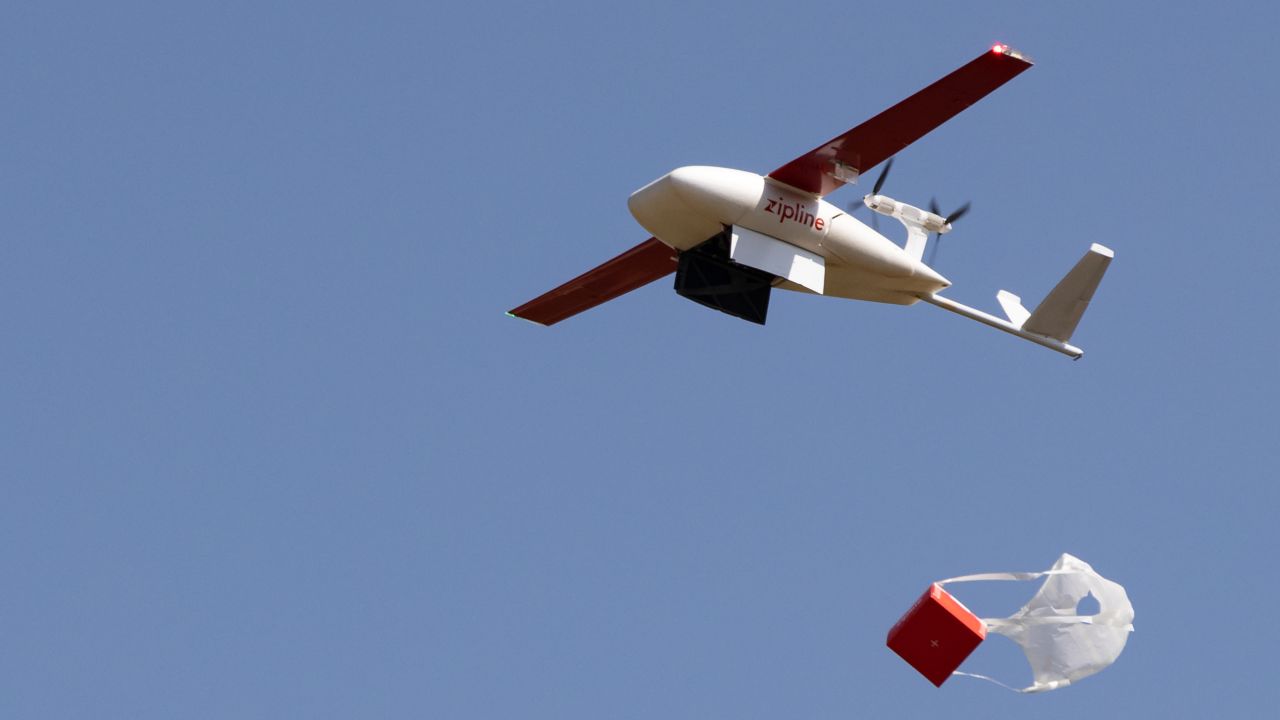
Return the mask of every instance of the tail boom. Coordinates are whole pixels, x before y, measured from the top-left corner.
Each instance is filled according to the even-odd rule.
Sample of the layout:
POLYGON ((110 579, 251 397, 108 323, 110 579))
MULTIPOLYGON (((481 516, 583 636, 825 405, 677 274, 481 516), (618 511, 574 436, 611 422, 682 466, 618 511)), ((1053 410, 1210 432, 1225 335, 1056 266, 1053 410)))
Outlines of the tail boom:
POLYGON ((1009 320, 997 317, 938 295, 923 295, 920 299, 933 305, 1035 343, 1078 360, 1085 351, 1064 341, 1026 331, 1009 320))

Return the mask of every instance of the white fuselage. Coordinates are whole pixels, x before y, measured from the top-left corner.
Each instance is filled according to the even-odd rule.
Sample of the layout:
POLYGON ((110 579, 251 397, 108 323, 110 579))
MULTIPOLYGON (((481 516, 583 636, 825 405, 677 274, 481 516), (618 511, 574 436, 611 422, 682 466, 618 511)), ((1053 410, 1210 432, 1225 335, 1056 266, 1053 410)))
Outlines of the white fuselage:
MULTIPOLYGON (((725 226, 738 226, 764 234, 821 256, 826 264, 824 295, 907 305, 949 286, 950 282, 890 240, 825 200, 764 176, 736 169, 702 166, 680 167, 631 194, 628 207, 638 222, 664 244, 679 250, 689 250, 722 231, 725 226)), ((785 280, 777 287, 796 290, 806 289, 785 280)))

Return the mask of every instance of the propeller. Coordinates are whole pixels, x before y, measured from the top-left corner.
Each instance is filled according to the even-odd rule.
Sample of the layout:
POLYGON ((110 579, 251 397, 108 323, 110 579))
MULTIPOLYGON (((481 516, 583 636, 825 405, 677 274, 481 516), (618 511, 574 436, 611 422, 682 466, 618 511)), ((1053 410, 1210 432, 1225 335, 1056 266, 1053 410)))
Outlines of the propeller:
POLYGON ((966 203, 946 217, 945 219, 947 224, 950 224, 956 221, 967 213, 971 206, 971 202, 966 202, 966 203))
MULTIPOLYGON (((961 206, 944 218, 944 225, 949 225, 962 217, 971 209, 971 202, 966 202, 961 206)), ((930 254, 930 258, 928 262, 930 266, 934 266, 939 249, 942 233, 936 233, 934 239, 933 248, 930 254)), ((929 208, 930 212, 941 217, 942 213, 937 203, 936 198, 931 198, 929 208)))
MULTIPOLYGON (((878 195, 884 186, 895 159, 891 156, 885 163, 872 188, 871 193, 864 197, 862 202, 856 204, 850 203, 848 207, 850 214, 856 213, 859 209, 866 206, 866 198, 878 195)), ((967 214, 971 207, 971 203, 967 202, 944 217, 935 197, 930 200, 929 209, 932 214, 944 218, 944 225, 949 225, 967 214)), ((930 255, 929 264, 933 265, 936 259, 940 245, 941 232, 935 234, 932 251, 930 255)), ((871 215, 871 227, 879 233, 878 217, 880 213, 873 211, 871 215)))
MULTIPOLYGON (((872 191, 869 195, 878 195, 885 183, 886 179, 893 164, 894 158, 890 156, 878 177, 873 186, 872 191)), ((848 208, 851 214, 865 206, 865 197, 863 202, 855 204, 851 202, 848 208)), ((878 222, 879 213, 872 212, 871 219, 871 224, 874 230, 879 231, 878 222)))
POLYGON ((872 195, 878 195, 883 186, 894 161, 894 157, 890 157, 887 161, 875 183, 872 190, 872 195))

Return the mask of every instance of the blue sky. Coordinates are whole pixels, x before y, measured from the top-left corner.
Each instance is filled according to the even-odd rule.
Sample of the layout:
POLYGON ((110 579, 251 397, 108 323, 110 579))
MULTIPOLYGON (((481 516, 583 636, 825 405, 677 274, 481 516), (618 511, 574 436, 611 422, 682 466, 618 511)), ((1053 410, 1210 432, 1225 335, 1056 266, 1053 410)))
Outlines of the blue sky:
MULTIPOLYGON (((1266 612, 1280 585, 1269 566, 1277 541, 1274 305, 1277 88, 1276 8, 1268 3, 893 3, 690 4, 344 3, 52 3, 8 9, 4 26, 0 294, 0 572, 0 713, 7 717, 431 717, 618 718, 1234 716, 1274 714, 1276 629, 1266 612), (629 192, 679 165, 712 164, 766 172, 956 68, 999 40, 1027 52, 1038 65, 901 154, 886 192, 910 202, 974 203, 938 261, 956 299, 992 311, 1001 287, 1036 302, 1093 241, 1113 247, 1117 257, 1077 335, 1080 363, 941 311, 775 293, 766 328, 733 320, 678 298, 665 280, 548 330, 509 319, 502 313, 646 238, 624 205, 629 192), (1067 690, 1028 698, 962 678, 935 689, 884 648, 885 632, 931 580, 977 571, 1045 569, 1065 550, 1129 588, 1138 628, 1115 666, 1067 690)), ((991 638, 964 668, 1023 684, 1030 674, 1011 642, 991 638)), ((980 615, 1011 613, 1035 586, 956 589, 980 615)))

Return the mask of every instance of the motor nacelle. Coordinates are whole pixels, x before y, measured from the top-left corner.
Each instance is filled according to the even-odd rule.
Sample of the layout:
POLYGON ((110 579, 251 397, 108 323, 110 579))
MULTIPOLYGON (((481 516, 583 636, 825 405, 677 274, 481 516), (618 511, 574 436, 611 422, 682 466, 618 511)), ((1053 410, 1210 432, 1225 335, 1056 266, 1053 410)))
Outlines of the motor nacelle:
POLYGON ((944 218, 938 215, 883 195, 870 194, 865 196, 863 201, 866 206, 873 211, 883 215, 896 218, 908 225, 916 225, 931 233, 945 234, 953 228, 944 218))

